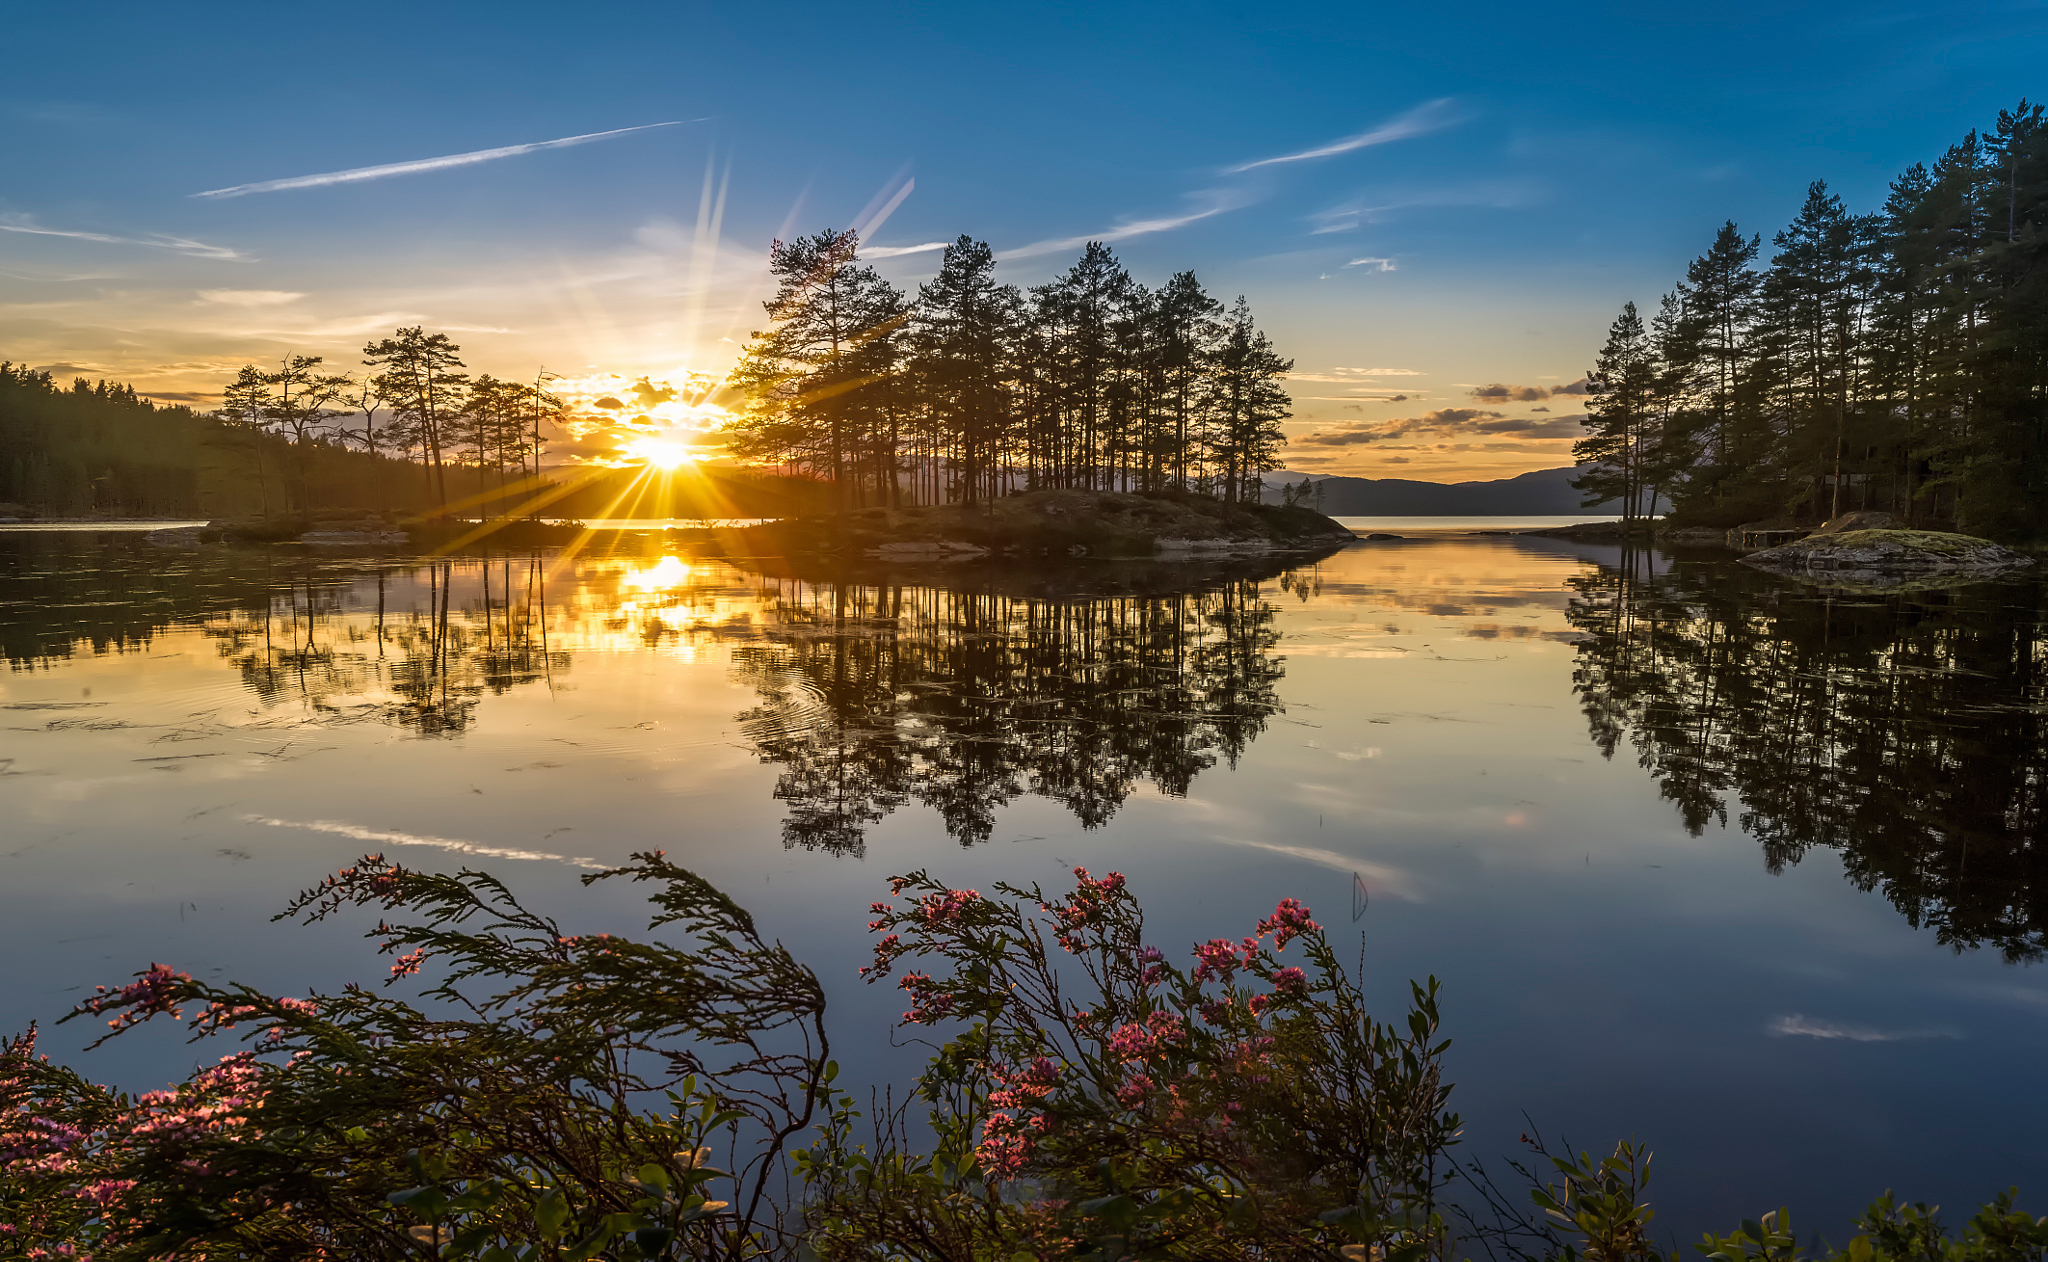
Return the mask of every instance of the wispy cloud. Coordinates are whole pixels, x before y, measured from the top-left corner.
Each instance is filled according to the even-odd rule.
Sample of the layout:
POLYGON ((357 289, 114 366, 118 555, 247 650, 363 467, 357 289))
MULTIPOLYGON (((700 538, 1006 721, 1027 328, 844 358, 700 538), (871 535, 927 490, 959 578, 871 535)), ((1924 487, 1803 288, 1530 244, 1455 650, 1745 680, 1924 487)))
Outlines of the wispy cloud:
POLYGON ((1515 384, 1495 383, 1470 388, 1469 394, 1475 401, 1494 404, 1538 401, 1561 396, 1584 395, 1587 389, 1585 379, 1581 378, 1566 385, 1552 386, 1541 385, 1529 386, 1515 384))
POLYGON ((288 178, 256 182, 200 192, 192 195, 197 198, 226 199, 250 194, 355 183, 472 165, 547 150, 576 146, 627 134, 703 120, 677 120, 444 156, 288 178))
POLYGON ((1091 242, 1111 243, 1145 235, 1168 231, 1242 207, 1248 201, 1242 194, 1232 191, 1211 191, 1198 196, 1199 206, 1183 214, 1136 220, 1126 220, 1109 229, 1092 233, 1041 241, 997 252, 1004 259, 1027 258, 1079 248, 1091 242))
POLYGON ((1351 872, 1361 877, 1375 893, 1385 893, 1409 902, 1422 902, 1413 877, 1403 870, 1323 848, 1295 846, 1227 836, 1209 838, 1223 845, 1257 850, 1289 857, 1340 872, 1351 872))
POLYGON ((270 290, 245 290, 213 289, 197 291, 199 298, 206 302, 225 305, 254 308, 281 305, 293 302, 307 295, 301 292, 270 290))
POLYGON ((1412 377, 1424 375, 1421 371, 1388 367, 1358 368, 1339 366, 1324 374, 1297 372, 1287 374, 1290 380, 1342 383, 1361 383, 1366 379, 1385 377, 1412 377))
POLYGON ((1798 1036, 1855 1042, 1886 1042, 1933 1039, 1959 1039, 1963 1037, 1959 1032, 1943 1028, 1886 1030, 1847 1024, 1793 1014, 1774 1019, 1766 1029, 1774 1036, 1798 1036))
POLYGON ((27 215, 0 216, 0 231, 72 239, 111 244, 132 245, 169 250, 195 257, 224 260, 242 260, 247 257, 239 251, 184 238, 160 234, 131 237, 75 230, 50 228, 37 224, 27 215))
POLYGON ((950 242, 929 242, 911 246, 897 247, 862 247, 860 253, 863 258, 877 259, 898 257, 942 250, 953 244, 950 242))
POLYGON ((1351 260, 1342 266, 1347 269, 1358 267, 1368 267, 1375 271, 1382 273, 1391 272, 1398 269, 1394 259, 1382 257, 1362 257, 1351 260))
POLYGON ((1454 101, 1449 98, 1441 98, 1414 108, 1375 128, 1313 148, 1254 161, 1228 168, 1229 173, 1239 173, 1268 166, 1320 159, 1422 135, 1447 127, 1458 121, 1454 101))
POLYGON ((480 857, 557 862, 580 868, 601 869, 606 866, 591 858, 519 849, 487 846, 463 840, 372 829, 344 822, 327 820, 293 821, 251 814, 241 817, 248 823, 334 834, 364 842, 425 847, 480 857))

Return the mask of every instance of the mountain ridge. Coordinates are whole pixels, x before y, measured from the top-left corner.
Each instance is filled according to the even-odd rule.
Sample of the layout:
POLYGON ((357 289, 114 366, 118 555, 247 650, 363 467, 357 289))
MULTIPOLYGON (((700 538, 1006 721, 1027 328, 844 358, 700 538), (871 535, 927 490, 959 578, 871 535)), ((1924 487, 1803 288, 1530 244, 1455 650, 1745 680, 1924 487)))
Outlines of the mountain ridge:
POLYGON ((1263 493, 1265 502, 1279 502, 1282 490, 1308 479, 1319 493, 1307 503, 1330 516, 1452 516, 1603 515, 1619 512, 1619 500, 1588 506, 1568 481, 1579 473, 1575 466, 1533 471, 1512 478, 1452 483, 1437 483, 1406 479, 1377 479, 1278 471, 1266 475, 1263 493))

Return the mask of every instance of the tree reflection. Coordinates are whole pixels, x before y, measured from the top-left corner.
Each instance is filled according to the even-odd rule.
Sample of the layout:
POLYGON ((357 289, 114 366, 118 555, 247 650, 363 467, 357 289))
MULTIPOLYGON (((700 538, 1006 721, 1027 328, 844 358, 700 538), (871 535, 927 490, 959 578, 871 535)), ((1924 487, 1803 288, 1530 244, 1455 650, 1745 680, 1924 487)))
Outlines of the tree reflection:
POLYGON ((352 585, 318 585, 310 575, 270 596, 262 607, 208 620, 202 628, 255 694, 268 705, 297 697, 323 718, 378 718, 432 737, 459 734, 473 725, 478 699, 542 680, 568 664, 567 655, 546 648, 545 575, 539 556, 406 565, 397 578, 382 569, 352 585), (374 582, 374 618, 357 617, 369 594, 360 588, 374 582), (405 590, 402 602, 391 599, 394 584, 405 590))
POLYGON ((758 691, 762 703, 740 716, 746 735, 764 759, 782 765, 775 795, 789 804, 784 844, 847 853, 860 851, 866 829, 908 801, 930 806, 962 845, 987 841, 1001 807, 1028 793, 1059 801, 1087 829, 1105 824, 1142 782, 1176 797, 1219 758, 1233 765, 1280 706, 1275 689, 1283 673, 1271 605, 1257 578, 1234 577, 1173 592, 1059 596, 980 589, 834 581, 786 584, 777 591, 764 639, 735 651, 736 673, 758 691))
POLYGON ((1003 807, 1029 794, 1057 801, 1087 829, 1104 825, 1143 784, 1177 797, 1218 760, 1234 764, 1279 709, 1276 599, 1309 597, 1321 580, 1312 566, 1290 571, 1270 562, 1104 563, 1079 571, 954 568, 763 575, 724 562, 647 553, 634 541, 607 555, 377 560, 250 552, 162 553, 137 543, 0 549, 0 641, 19 668, 37 668, 89 647, 94 654, 136 651, 176 626, 210 645, 278 724, 388 722, 428 737, 460 736, 478 723, 481 700, 565 674, 574 649, 693 655, 714 650, 759 697, 738 719, 752 751, 778 768, 774 796, 786 804, 785 843, 835 853, 859 853, 870 828, 910 802, 932 809, 963 845, 989 840, 1003 807))
POLYGON ((1682 562, 1666 574, 1629 580, 1607 567, 1580 577, 1569 617, 1584 636, 1574 680, 1596 743, 1610 758, 1626 738, 1692 833, 1726 820, 1730 797, 1739 804, 1738 824, 1761 843, 1767 868, 1778 872, 1820 846, 1840 851, 1848 877, 1862 890, 1879 891, 1912 922, 1957 949, 1990 944, 2012 961, 2048 954, 2048 855, 2043 816, 2048 768, 2041 591, 2036 583, 1987 583, 1947 589, 1844 595, 1797 587, 1724 564, 1682 562))

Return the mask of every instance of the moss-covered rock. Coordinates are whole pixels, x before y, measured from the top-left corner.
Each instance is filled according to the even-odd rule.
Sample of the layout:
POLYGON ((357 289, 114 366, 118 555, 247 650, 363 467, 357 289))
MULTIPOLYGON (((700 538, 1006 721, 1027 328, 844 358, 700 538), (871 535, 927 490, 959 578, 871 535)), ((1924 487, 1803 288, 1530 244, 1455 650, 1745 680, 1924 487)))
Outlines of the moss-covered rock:
POLYGON ((1201 553, 1246 553, 1335 547, 1356 539, 1351 531, 1322 514, 1301 506, 1229 504, 1199 496, 1144 495, 1074 490, 1044 490, 998 498, 978 504, 863 509, 840 516, 793 518, 719 534, 728 547, 757 555, 829 553, 910 559, 968 558, 993 553, 1030 556, 1131 557, 1201 553))
POLYGON ((1765 571, 1825 582, 1837 581, 1862 585, 1879 585, 1947 576, 1965 578, 1993 575, 2034 565, 2033 558, 1977 537, 1951 533, 1908 529, 1864 529, 1814 535, 1743 557, 1742 563, 1765 571))

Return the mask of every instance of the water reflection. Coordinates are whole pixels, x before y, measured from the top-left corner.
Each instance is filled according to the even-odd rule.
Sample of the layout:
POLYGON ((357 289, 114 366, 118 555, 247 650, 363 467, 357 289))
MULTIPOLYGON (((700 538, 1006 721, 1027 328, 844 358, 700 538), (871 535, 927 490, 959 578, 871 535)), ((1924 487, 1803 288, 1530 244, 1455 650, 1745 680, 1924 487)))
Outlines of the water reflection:
POLYGON ((563 559, 538 555, 384 563, 217 551, 195 556, 75 540, 28 543, 0 578, 0 642, 16 670, 42 668, 73 653, 141 652, 173 624, 197 628, 265 710, 296 704, 307 722, 387 722, 428 738, 458 735, 473 727, 481 699, 534 684, 554 688, 582 653, 628 650, 694 658, 714 646, 759 701, 735 717, 751 750, 780 769, 773 795, 786 804, 785 846, 858 854, 868 828, 912 801, 933 809, 962 845, 989 840, 1001 807, 1028 794, 1057 801, 1087 829, 1104 825, 1141 784, 1176 797, 1218 760, 1233 764, 1279 708, 1274 595, 1310 596, 1316 572, 1265 563, 1099 566, 1085 574, 954 570, 913 583, 892 572, 752 574, 721 561, 627 554, 563 559))
POLYGON ((1584 637, 1575 679, 1595 743, 1611 758, 1625 737, 1691 832, 1727 822, 1729 798, 1739 804, 1739 825, 1760 843, 1769 870, 1779 871, 1821 846, 1840 851, 1849 878, 1863 891, 1879 891, 1912 922, 1958 950, 1987 944, 2015 962, 2048 955, 2048 836, 2043 817, 2048 785, 2048 662, 2037 582, 1993 583, 1882 595, 1832 596, 1720 564, 1682 562, 1665 574, 1627 580, 1609 566, 1579 576, 1569 618, 1584 637))
POLYGON ((860 850, 866 828, 909 800, 933 808, 962 845, 989 840, 999 808, 1028 792, 1060 802, 1087 829, 1106 824, 1141 781, 1176 797, 1219 759, 1233 764, 1280 706, 1274 688, 1283 673, 1271 606, 1253 577, 1168 594, 1050 597, 982 590, 851 583, 801 584, 778 594, 773 628, 762 643, 735 652, 735 669, 761 696, 761 704, 741 716, 747 737, 765 758, 783 766, 774 793, 789 805, 784 844, 846 853, 860 850))

